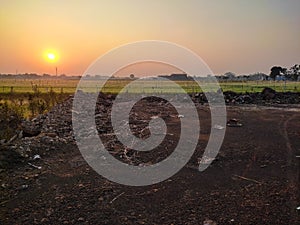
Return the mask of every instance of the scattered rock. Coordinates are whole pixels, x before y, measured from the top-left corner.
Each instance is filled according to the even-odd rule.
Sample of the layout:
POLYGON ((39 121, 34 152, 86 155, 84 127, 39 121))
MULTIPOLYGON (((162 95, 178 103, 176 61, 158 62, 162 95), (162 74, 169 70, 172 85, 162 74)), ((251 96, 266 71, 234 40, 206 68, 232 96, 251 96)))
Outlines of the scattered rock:
MULTIPOLYGON (((259 93, 238 93, 231 91, 224 91, 223 93, 224 99, 226 104, 256 104, 260 105, 269 104, 300 104, 300 93, 294 92, 296 93, 288 92, 277 92, 271 88, 267 87, 266 87, 259 93)), ((207 99, 204 93, 197 93, 199 94, 195 94, 194 99, 202 104, 207 103, 208 103, 207 99)))
POLYGON ((30 185, 24 184, 18 187, 17 188, 16 190, 25 190, 29 188, 29 186, 30 185))
POLYGON ((79 216, 78 221, 82 221, 81 222, 86 220, 82 217, 80 217, 79 216))
POLYGON ((214 221, 209 219, 206 219, 203 223, 203 225, 216 225, 218 224, 214 221))
POLYGON ((234 119, 229 119, 227 122, 227 126, 230 127, 240 127, 244 125, 237 119, 233 118, 234 119))
POLYGON ((32 123, 29 121, 24 121, 22 124, 22 129, 24 138, 25 137, 33 137, 39 135, 41 133, 41 129, 40 125, 33 123, 32 123))

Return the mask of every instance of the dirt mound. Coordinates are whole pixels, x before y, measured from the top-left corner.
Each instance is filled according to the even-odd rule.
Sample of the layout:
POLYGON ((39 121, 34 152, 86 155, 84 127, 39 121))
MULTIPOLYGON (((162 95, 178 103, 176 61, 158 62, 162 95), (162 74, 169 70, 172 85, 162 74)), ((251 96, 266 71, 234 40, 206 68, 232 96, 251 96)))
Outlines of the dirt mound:
POLYGON ((267 87, 263 89, 261 93, 262 98, 265 100, 267 100, 274 99, 276 95, 276 91, 271 88, 267 87))
POLYGON ((0 145, 0 169, 10 169, 15 167, 16 166, 20 166, 24 162, 24 158, 19 154, 15 151, 14 152, 11 148, 2 146, 2 148, 0 145))
MULTIPOLYGON (((288 92, 277 92, 274 90, 270 88, 266 87, 259 93, 239 93, 231 91, 227 91, 223 92, 225 103, 229 105, 236 104, 254 104, 258 105, 291 104, 300 104, 300 93, 288 92)), ((206 97, 204 93, 200 93, 195 95, 195 100, 203 104, 208 102, 206 97)))

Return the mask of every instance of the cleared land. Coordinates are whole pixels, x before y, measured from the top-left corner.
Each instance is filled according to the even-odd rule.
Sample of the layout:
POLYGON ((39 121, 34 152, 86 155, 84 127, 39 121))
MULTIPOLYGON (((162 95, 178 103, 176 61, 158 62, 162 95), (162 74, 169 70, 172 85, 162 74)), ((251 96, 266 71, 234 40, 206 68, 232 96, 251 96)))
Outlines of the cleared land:
MULTIPOLYGON (((187 165, 174 176, 164 182, 144 187, 132 187, 120 185, 109 181, 92 170, 82 157, 73 139, 71 115, 72 101, 70 94, 74 93, 78 80, 2 80, 0 87, 0 112, 3 113, 1 131, 9 128, 5 134, 1 134, 6 140, 0 148, 0 178, 1 182, 0 197, 0 224, 149 224, 202 224, 205 219, 212 219, 221 224, 296 224, 299 219, 299 158, 300 152, 299 131, 299 82, 243 82, 220 83, 223 91, 235 91, 225 94, 227 106, 228 118, 237 118, 242 122, 243 127, 227 127, 226 136, 218 156, 208 169, 201 173, 197 169, 198 165, 209 137, 211 125, 209 108, 202 101, 201 95, 194 99, 197 107, 201 126, 201 132, 195 153, 187 165), (38 114, 48 112, 32 120, 25 121, 32 130, 23 128, 10 109, 26 117, 33 117, 38 114), (253 104, 289 104, 294 101, 296 105, 285 105, 280 108, 250 106, 244 107, 236 105, 247 103, 249 99, 253 99, 253 104), (264 87, 270 87, 278 91, 272 98, 272 93, 264 95, 260 93, 264 87), (20 128, 25 136, 9 141, 20 128), (251 94, 235 94, 249 91, 251 94), (33 159, 38 154, 42 159, 33 159), (281 93, 290 91, 298 93, 281 93)), ((113 95, 104 95, 98 110, 100 116, 97 121, 99 135, 106 143, 111 154, 118 159, 127 163, 155 163, 168 157, 180 135, 180 120, 172 108, 168 108, 160 101, 150 99, 141 101, 132 113, 131 124, 135 133, 139 134, 146 126, 143 121, 154 115, 159 115, 165 120, 172 135, 167 136, 166 140, 155 150, 141 154, 133 150, 125 148, 116 141, 109 126, 109 108, 112 103, 113 95)), ((108 82, 103 91, 109 93, 118 93, 130 80, 114 80, 108 82)), ((180 81, 179 84, 190 94, 199 92, 200 88, 190 81, 180 81)), ((174 92, 166 86, 161 91, 154 87, 146 90, 133 90, 137 92, 174 92)), ((91 81, 91 89, 95 89, 95 81, 91 81)), ((190 119, 190 127, 194 127, 194 122, 190 119)))
MULTIPOLYGON (((227 127, 225 139, 216 160, 202 173, 197 170, 199 158, 201 158, 209 137, 211 125, 209 107, 197 104, 201 127, 201 132, 196 150, 190 162, 177 174, 164 182, 144 187, 130 187, 111 182, 102 177, 92 170, 82 157, 72 137, 71 116, 71 98, 63 104, 58 105, 46 115, 30 122, 35 127, 42 127, 39 135, 20 139, 10 147, 16 149, 22 148, 27 158, 13 157, 11 149, 1 151, 9 156, 4 158, 10 162, 0 174, 2 185, 1 191, 0 216, 1 224, 192 224, 203 224, 204 220, 209 218, 220 224, 297 224, 300 218, 297 209, 299 205, 299 158, 295 158, 300 155, 299 123, 300 117, 299 108, 287 109, 267 107, 227 107, 228 118, 237 118, 242 122, 243 127, 227 127), (39 154, 41 159, 32 160, 35 154, 39 154)), ((117 158, 127 163, 149 162, 151 164, 164 159, 169 156, 180 135, 180 121, 171 106, 166 108, 160 101, 147 100, 141 101, 130 117, 134 132, 142 131, 145 124, 141 122, 154 115, 160 115, 167 123, 169 136, 155 151, 140 153, 126 148, 114 140, 115 136, 107 135, 111 133, 108 114, 112 98, 102 98, 97 110, 100 116, 96 120, 100 137, 107 145, 108 151, 117 158)), ((190 120, 190 127, 194 127, 194 121, 190 120)))

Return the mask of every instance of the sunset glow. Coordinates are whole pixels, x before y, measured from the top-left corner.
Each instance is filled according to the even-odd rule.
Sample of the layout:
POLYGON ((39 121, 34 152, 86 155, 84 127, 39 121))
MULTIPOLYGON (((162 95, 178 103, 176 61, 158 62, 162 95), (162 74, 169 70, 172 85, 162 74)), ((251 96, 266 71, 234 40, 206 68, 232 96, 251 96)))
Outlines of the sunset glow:
MULTIPOLYGON (((240 74, 258 72, 268 73, 272 65, 290 66, 298 62, 300 57, 299 31, 300 12, 299 14, 300 1, 289 0, 285 1, 275 0, 265 0, 242 1, 229 0, 225 2, 203 0, 179 1, 151 1, 147 2, 134 0, 130 1, 76 1, 71 3, 67 1, 4 1, 1 5, 1 36, 0 49, 2 54, 0 62, 0 73, 13 73, 17 70, 21 73, 34 71, 38 73, 53 73, 53 67, 49 67, 49 62, 59 64, 60 72, 69 75, 81 75, 94 60, 114 48, 127 43, 144 40, 160 40, 172 42, 186 47, 198 54, 209 66, 214 73, 218 74, 230 71, 240 74), (59 53, 45 50, 53 45, 59 53), (41 53, 46 54, 46 59, 41 57, 41 53)), ((150 73, 152 68, 148 68, 150 73)))

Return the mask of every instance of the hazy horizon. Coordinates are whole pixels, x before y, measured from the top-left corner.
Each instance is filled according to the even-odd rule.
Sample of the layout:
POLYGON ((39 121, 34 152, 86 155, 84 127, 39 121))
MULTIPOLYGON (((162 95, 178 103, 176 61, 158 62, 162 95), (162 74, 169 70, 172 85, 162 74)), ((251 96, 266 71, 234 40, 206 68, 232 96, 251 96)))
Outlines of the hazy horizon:
MULTIPOLYGON (((19 73, 55 74, 55 68, 58 67, 58 74, 75 75, 82 75, 87 68, 93 61, 113 48, 128 43, 144 40, 160 40, 172 42, 186 47, 198 54, 208 65, 215 74, 223 74, 230 71, 239 74, 250 74, 258 72, 269 74, 270 68, 275 65, 289 67, 300 62, 300 32, 299 28, 300 18, 300 1, 290 0, 285 1, 275 0, 256 0, 252 1, 240 0, 231 0, 219 2, 199 0, 183 1, 152 1, 147 3, 135 0, 119 1, 74 1, 70 2, 62 1, 34 1, 30 0, 17 2, 1 1, 0 15, 1 37, 0 48, 1 52, 0 69, 1 74, 8 73, 12 74, 19 73)), ((144 65, 129 69, 124 67, 124 73, 144 74, 161 74, 175 72, 173 68, 150 65, 144 65)))

